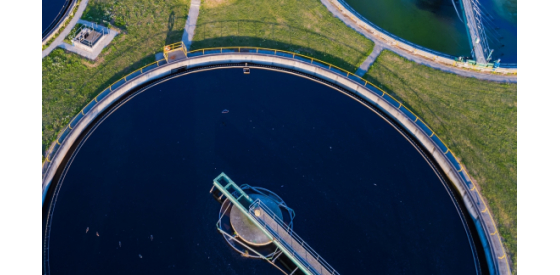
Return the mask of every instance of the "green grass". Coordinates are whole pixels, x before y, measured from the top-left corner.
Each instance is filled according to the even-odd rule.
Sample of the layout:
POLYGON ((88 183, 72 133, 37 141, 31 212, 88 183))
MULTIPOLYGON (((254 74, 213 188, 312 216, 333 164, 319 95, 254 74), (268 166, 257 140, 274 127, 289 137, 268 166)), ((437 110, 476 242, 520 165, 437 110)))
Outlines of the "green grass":
MULTIPOLYGON (((487 82, 446 73, 411 62, 384 50, 365 77, 396 97, 428 123, 457 155, 481 190, 488 202, 513 263, 512 268, 516 272, 517 241, 516 130, 516 85, 487 82)), ((79 112, 91 99, 109 85, 123 76, 155 60, 154 54, 161 51, 164 45, 180 41, 188 12, 189 0, 91 0, 82 18, 107 26, 116 26, 121 32, 101 54, 95 62, 87 61, 80 56, 57 49, 42 60, 42 151, 44 152, 73 116, 79 112)), ((373 43, 349 28, 336 18, 317 0, 203 0, 192 49, 232 46, 251 46, 272 48, 296 52, 325 61, 354 72, 373 49, 373 43)))
POLYGON ((42 60, 42 149, 43 155, 51 143, 55 140, 57 135, 82 108, 96 95, 108 86, 125 75, 155 60, 154 53, 162 51, 163 46, 181 40, 189 6, 189 0, 173 0, 169 1, 161 0, 91 0, 83 15, 82 19, 99 23, 106 26, 110 24, 118 27, 122 31, 103 51, 95 62, 91 62, 73 53, 67 53, 58 48, 42 60))
POLYGON ((250 46, 279 49, 303 54, 338 66, 351 72, 355 72, 360 65, 372 51, 374 43, 348 27, 341 21, 333 16, 319 0, 202 0, 200 13, 191 49, 198 49, 212 47, 239 46, 250 46))
POLYGON ((488 203, 507 251, 513 263, 511 267, 515 275, 517 260, 517 106, 517 85, 497 83, 462 77, 430 68, 407 60, 391 52, 384 50, 364 77, 398 99, 426 122, 450 148, 463 163, 488 203))

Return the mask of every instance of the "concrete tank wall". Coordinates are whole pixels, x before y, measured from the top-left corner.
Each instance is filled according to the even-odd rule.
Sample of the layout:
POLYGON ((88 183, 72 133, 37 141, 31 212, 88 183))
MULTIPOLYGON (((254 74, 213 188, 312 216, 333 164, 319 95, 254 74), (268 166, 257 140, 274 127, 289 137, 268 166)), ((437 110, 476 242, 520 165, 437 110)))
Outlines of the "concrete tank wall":
POLYGON ((342 0, 325 0, 328 1, 334 6, 345 16, 349 18, 360 28, 371 34, 378 39, 383 41, 391 47, 402 49, 414 55, 427 59, 449 66, 463 68, 463 69, 489 73, 512 74, 517 74, 517 68, 491 68, 480 66, 472 65, 462 62, 458 62, 451 56, 427 49, 389 33, 368 21, 356 12, 342 0))
POLYGON ((150 81, 170 75, 173 71, 181 68, 186 69, 201 68, 210 70, 214 68, 206 66, 236 63, 248 63, 272 66, 295 71, 319 78, 339 86, 357 95, 379 109, 399 124, 426 149, 461 195, 464 203, 476 225, 478 233, 482 240, 491 274, 511 274, 507 258, 497 229, 485 203, 477 189, 468 178, 464 179, 446 155, 451 152, 443 152, 433 139, 423 129, 406 115, 400 108, 393 105, 384 97, 385 93, 380 95, 362 84, 322 67, 291 58, 255 53, 227 53, 225 54, 203 55, 160 66, 141 74, 127 81, 119 87, 114 89, 81 118, 61 144, 45 173, 43 179, 43 203, 54 176, 67 154, 71 153, 71 147, 89 125, 102 113, 134 89, 150 81))

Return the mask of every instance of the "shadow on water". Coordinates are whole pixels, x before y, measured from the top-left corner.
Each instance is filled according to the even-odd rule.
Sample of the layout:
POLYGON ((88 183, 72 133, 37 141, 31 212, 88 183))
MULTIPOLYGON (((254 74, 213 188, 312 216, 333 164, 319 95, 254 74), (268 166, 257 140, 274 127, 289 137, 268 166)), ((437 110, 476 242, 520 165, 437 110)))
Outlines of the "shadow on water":
POLYGON ((429 11, 435 14, 436 16, 441 11, 442 5, 447 4, 448 4, 448 1, 440 0, 415 0, 415 5, 420 9, 429 11))

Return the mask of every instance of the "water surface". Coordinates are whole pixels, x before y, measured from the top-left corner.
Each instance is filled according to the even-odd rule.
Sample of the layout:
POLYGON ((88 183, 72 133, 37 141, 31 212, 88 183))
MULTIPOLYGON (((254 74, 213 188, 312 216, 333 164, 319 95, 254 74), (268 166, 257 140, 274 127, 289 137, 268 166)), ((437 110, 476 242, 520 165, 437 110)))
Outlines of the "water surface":
POLYGON ((64 12, 65 7, 69 4, 70 0, 42 0, 42 32, 44 33, 50 29, 48 28, 53 26, 51 25, 56 23, 64 12))
POLYGON ((164 82, 135 97, 118 109, 96 128, 76 154, 61 182, 53 214, 49 250, 51 274, 281 274, 265 261, 244 258, 234 252, 215 229, 220 205, 209 194, 213 178, 223 171, 240 185, 244 183, 267 188, 281 196, 296 213, 293 229, 341 274, 476 274, 473 253, 464 224, 449 194, 430 166, 409 142, 380 117, 354 100, 322 84, 284 73, 253 69, 245 76, 240 69, 223 69, 192 74, 164 82), (222 114, 222 109, 230 109, 229 114, 222 114))
MULTIPOLYGON (((455 56, 471 56, 469 38, 465 25, 458 16, 451 0, 344 0, 354 9, 372 23, 395 35, 418 45, 443 53, 455 56)), ((506 9, 516 1, 506 0, 480 0, 481 5, 487 14, 485 23, 488 27, 488 33, 490 48, 494 49, 493 60, 500 59, 502 63, 517 63, 517 27, 516 16, 511 13, 512 8, 506 9)), ((458 5, 457 10, 461 11, 458 5)))

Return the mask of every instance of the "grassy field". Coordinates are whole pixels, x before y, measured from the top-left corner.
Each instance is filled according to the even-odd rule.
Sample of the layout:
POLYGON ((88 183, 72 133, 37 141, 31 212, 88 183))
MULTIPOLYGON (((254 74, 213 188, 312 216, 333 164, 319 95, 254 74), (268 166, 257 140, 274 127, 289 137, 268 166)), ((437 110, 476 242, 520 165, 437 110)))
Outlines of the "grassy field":
MULTIPOLYGON (((365 77, 396 97, 427 122, 460 158, 488 201, 513 263, 512 268, 516 272, 517 238, 517 157, 516 85, 487 82, 446 73, 411 62, 384 50, 365 77)), ((96 95, 116 80, 138 68, 155 61, 154 53, 162 51, 162 46, 181 40, 190 0, 90 0, 82 19, 114 27, 121 32, 93 63, 75 54, 58 49, 42 60, 42 149, 43 153, 69 121, 76 114, 96 95)), ((192 49, 226 46, 253 46, 279 49, 296 52, 325 61, 354 72, 373 49, 373 43, 349 28, 336 18, 317 0, 203 0, 192 49)))
POLYGON ((67 53, 60 49, 56 49, 42 61, 42 150, 43 154, 59 132, 66 126, 70 119, 74 116, 96 95, 112 83, 134 70, 154 61, 156 52, 161 52, 164 45, 176 42, 181 40, 190 2, 189 0, 91 0, 81 19, 95 22, 107 26, 114 26, 121 32, 103 51, 95 62, 91 62, 73 53, 67 53))
POLYGON ((407 60, 391 52, 384 50, 364 77, 394 96, 424 120, 450 148, 462 162, 486 199, 497 224, 505 246, 513 262, 512 268, 516 274, 517 251, 517 84, 503 84, 478 80, 473 78, 466 78, 432 69, 407 60))
POLYGON ((346 26, 343 22, 333 16, 319 0, 206 0, 202 0, 200 13, 191 49, 227 46, 252 46, 284 50, 304 54, 335 65, 352 72, 356 71, 359 66, 371 52, 374 44, 369 40, 346 26))

